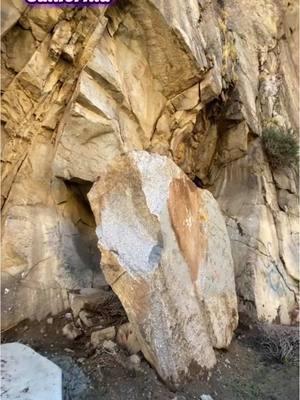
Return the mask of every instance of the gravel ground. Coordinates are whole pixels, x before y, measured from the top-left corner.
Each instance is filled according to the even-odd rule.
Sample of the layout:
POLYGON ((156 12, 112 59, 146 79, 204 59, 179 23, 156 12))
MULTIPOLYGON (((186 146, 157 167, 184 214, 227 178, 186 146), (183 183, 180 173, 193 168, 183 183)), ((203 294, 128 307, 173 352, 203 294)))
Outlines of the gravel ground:
POLYGON ((141 363, 137 366, 133 366, 127 353, 116 346, 116 350, 112 352, 102 348, 92 351, 90 344, 90 338, 87 334, 74 341, 67 340, 61 333, 63 327, 67 322, 65 316, 61 315, 53 319, 51 325, 45 321, 39 322, 23 322, 18 326, 2 334, 2 342, 11 342, 18 341, 28 345, 53 361, 63 369, 64 400, 140 400, 144 399, 155 400, 200 400, 202 394, 210 394, 214 400, 296 400, 299 396, 298 366, 274 362, 266 359, 258 346, 252 345, 257 342, 253 330, 237 330, 234 340, 228 350, 217 352, 218 363, 214 370, 205 377, 201 376, 185 385, 176 393, 172 392, 160 381, 155 372, 140 354, 141 363))

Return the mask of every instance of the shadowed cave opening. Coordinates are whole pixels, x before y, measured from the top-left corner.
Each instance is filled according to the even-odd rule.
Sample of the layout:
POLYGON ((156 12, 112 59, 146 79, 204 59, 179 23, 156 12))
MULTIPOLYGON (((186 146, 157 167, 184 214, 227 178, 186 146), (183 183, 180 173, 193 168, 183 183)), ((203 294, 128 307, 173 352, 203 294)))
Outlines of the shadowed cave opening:
MULTIPOLYGON (((119 299, 107 282, 101 268, 101 252, 97 245, 98 239, 96 233, 96 223, 87 195, 91 189, 93 184, 92 182, 75 179, 64 182, 71 195, 75 200, 77 211, 77 220, 75 222, 78 233, 73 240, 74 248, 76 252, 76 256, 81 259, 80 268, 73 272, 76 280, 80 282, 80 274, 89 276, 92 271, 92 280, 90 285, 81 285, 74 290, 69 290, 69 300, 73 297, 78 295, 85 299, 82 303, 82 309, 86 314, 89 321, 87 328, 91 324, 104 327, 115 326, 117 327, 128 321, 126 313, 119 299), (83 264, 85 269, 81 269, 83 264)), ((76 302, 69 301, 75 319, 74 310, 74 303, 76 308, 76 302)), ((76 324, 80 326, 81 322, 77 319, 76 324)), ((86 321, 82 323, 86 325, 86 321)))
POLYGON ((127 321, 127 317, 124 309, 119 299, 107 282, 101 268, 101 252, 97 245, 98 241, 96 233, 96 222, 87 196, 94 183, 75 178, 64 182, 68 190, 75 202, 77 220, 72 222, 76 225, 78 233, 72 238, 73 242, 73 248, 76 253, 76 257, 81 260, 79 269, 77 264, 72 272, 77 282, 82 283, 76 290, 69 290, 69 293, 86 295, 89 300, 89 294, 97 296, 97 290, 108 292, 109 296, 107 301, 96 306, 88 301, 84 306, 85 310, 93 313, 95 318, 100 318, 103 325, 112 324, 119 325, 127 321), (89 277, 89 285, 86 285, 87 279, 80 280, 80 275, 89 277))
POLYGON ((74 201, 72 206, 77 210, 73 211, 71 208, 70 213, 77 230, 78 234, 72 236, 72 241, 76 254, 81 261, 81 265, 85 266, 89 273, 92 274, 91 287, 94 288, 102 288, 108 286, 100 266, 101 260, 101 254, 97 244, 98 240, 96 234, 96 223, 87 195, 90 190, 91 190, 93 183, 88 181, 84 181, 79 179, 73 179, 68 181, 66 179, 64 182, 74 201), (75 221, 73 214, 75 214, 75 221))

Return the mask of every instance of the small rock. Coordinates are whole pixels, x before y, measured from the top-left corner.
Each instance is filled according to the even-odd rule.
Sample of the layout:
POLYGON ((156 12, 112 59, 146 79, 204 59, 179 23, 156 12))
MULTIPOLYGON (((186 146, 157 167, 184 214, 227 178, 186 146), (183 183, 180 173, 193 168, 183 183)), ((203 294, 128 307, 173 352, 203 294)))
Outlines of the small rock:
POLYGON ((209 395, 203 394, 202 396, 201 394, 200 400, 213 400, 213 398, 209 395))
POLYGON ((52 325, 54 320, 53 321, 53 317, 49 317, 46 322, 48 323, 46 324, 52 325))
POLYGON ((111 340, 115 338, 116 334, 116 329, 114 326, 112 327, 107 328, 92 332, 91 337, 91 344, 94 346, 92 347, 97 347, 101 344, 106 340, 111 340))
POLYGON ((77 318, 75 325, 80 328, 83 329, 84 327, 84 325, 80 319, 81 318, 77 318))
POLYGON ((128 358, 129 362, 134 368, 138 368, 139 367, 141 362, 141 358, 136 354, 134 354, 129 357, 128 358))
POLYGON ((63 335, 67 337, 70 340, 74 340, 80 336, 82 335, 82 331, 76 327, 75 326, 72 322, 64 326, 62 330, 63 335))
POLYGON ((93 326, 94 325, 92 319, 92 314, 84 310, 81 310, 79 313, 79 317, 82 323, 88 328, 93 326))
POLYGON ((204 105, 210 102, 221 94, 222 90, 222 81, 220 77, 221 75, 218 70, 217 66, 214 67, 216 68, 213 68, 207 72, 204 78, 200 83, 201 101, 204 105))
POLYGON ((229 358, 228 360, 226 357, 225 362, 225 363, 230 364, 229 358))
POLYGON ((116 350, 117 344, 110 340, 105 340, 102 345, 104 349, 109 351, 110 352, 114 353, 116 350))
POLYGON ((74 350, 73 350, 69 348, 65 348, 64 351, 68 353, 74 353, 74 350))
POLYGON ((93 327, 93 331, 98 331, 104 329, 103 326, 104 325, 97 325, 93 327))
POLYGON ((68 320, 72 320, 73 318, 72 313, 68 312, 65 314, 65 318, 68 320))
POLYGON ((129 357, 128 358, 128 367, 131 371, 132 370, 138 371, 140 368, 141 361, 140 357, 136 354, 134 354, 129 357))
POLYGON ((131 323, 127 323, 125 324, 124 324, 119 327, 116 339, 117 339, 117 343, 121 346, 127 349, 130 354, 134 354, 138 353, 141 349, 140 345, 137 338, 131 323))

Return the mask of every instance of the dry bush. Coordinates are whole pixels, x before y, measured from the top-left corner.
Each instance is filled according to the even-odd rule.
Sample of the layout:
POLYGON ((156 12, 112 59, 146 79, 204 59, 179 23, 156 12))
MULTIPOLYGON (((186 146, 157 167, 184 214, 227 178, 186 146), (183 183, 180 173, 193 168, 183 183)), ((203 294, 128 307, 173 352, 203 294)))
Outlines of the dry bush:
POLYGON ((270 360, 289 364, 298 365, 299 359, 299 328, 290 326, 276 325, 261 324, 258 328, 259 332, 256 343, 262 352, 265 357, 270 360))
POLYGON ((276 169, 277 168, 295 165, 297 165, 299 158, 299 145, 297 139, 293 135, 291 131, 285 132, 282 128, 278 127, 269 127, 263 131, 262 136, 262 143, 270 164, 272 168, 276 169))

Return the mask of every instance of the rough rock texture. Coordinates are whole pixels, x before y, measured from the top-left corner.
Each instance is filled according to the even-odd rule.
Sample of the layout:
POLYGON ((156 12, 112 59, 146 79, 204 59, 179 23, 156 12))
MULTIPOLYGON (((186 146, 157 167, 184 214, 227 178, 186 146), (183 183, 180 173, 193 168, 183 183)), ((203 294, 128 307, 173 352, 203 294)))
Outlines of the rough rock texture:
POLYGON ((229 346, 237 321, 237 303, 234 278, 234 271, 229 240, 224 220, 216 202, 208 191, 198 189, 182 171, 171 160, 164 156, 135 151, 115 160, 99 178, 88 195, 97 224, 97 234, 102 257, 102 266, 106 279, 120 299, 135 330, 144 355, 155 368, 163 379, 176 385, 199 367, 211 368, 216 363, 212 346, 220 348, 229 346))
POLYGON ((111 298, 112 294, 104 290, 91 288, 92 289, 83 289, 78 293, 69 293, 69 297, 70 307, 74 318, 76 319, 79 315, 81 310, 82 312, 87 306, 89 310, 94 311, 102 305, 111 298))
POLYGON ((139 343, 138 338, 133 325, 131 323, 127 322, 127 323, 121 325, 118 329, 116 337, 116 341, 121 347, 125 348, 128 352, 129 353, 133 355, 138 353, 141 351, 141 347, 139 343))
MULTIPOLYGON (((4 124, 2 131, 2 200, 4 200, 2 211, 2 284, 3 298, 2 328, 5 329, 26 318, 43 318, 49 313, 56 314, 69 306, 67 290, 97 285, 99 272, 99 256, 96 248, 95 223, 90 210, 87 206, 86 193, 89 189, 90 185, 65 182, 54 177, 52 170, 53 158, 55 154, 55 130, 73 93, 78 77, 95 42, 99 38, 103 25, 101 14, 104 10, 68 10, 70 22, 65 19, 63 24, 69 24, 73 33, 74 47, 77 53, 76 66, 60 57, 58 44, 63 45, 49 33, 56 25, 55 32, 64 27, 58 22, 64 13, 62 10, 54 8, 43 9, 27 8, 18 23, 4 37, 2 50, 6 59, 12 52, 17 59, 13 65, 20 65, 25 56, 22 50, 14 51, 19 38, 24 38, 22 34, 15 36, 15 29, 31 32, 35 38, 35 47, 21 71, 9 70, 15 72, 2 97, 2 120, 4 124), (55 45, 56 53, 51 52, 55 45), (13 36, 17 40, 12 44, 13 36)), ((6 70, 4 65, 3 79, 6 70)))
POLYGON ((37 353, 29 347, 19 343, 8 343, 1 345, 1 398, 4 400, 13 400, 17 399, 22 400, 62 400, 62 372, 60 368, 51 361, 37 353))
POLYGON ((30 7, 20 0, 3 0, 1 4, 2 26, 1 69, 2 91, 2 283, 3 299, 2 328, 6 328, 25 318, 40 318, 68 307, 68 290, 99 285, 102 276, 95 277, 98 266, 94 220, 86 200, 86 192, 113 158, 130 150, 146 150, 171 157, 193 180, 196 176, 216 197, 225 216, 232 247, 240 309, 252 317, 285 323, 290 323, 290 314, 295 307, 298 290, 298 245, 299 241, 298 172, 293 168, 271 171, 262 149, 260 136, 266 126, 275 124, 298 131, 299 6, 297 1, 279 0, 226 0, 173 0, 119 0, 112 8, 69 9, 30 7))
POLYGON ((91 337, 91 344, 95 347, 99 346, 101 344, 106 340, 110 340, 115 338, 116 334, 116 328, 114 327, 110 327, 103 329, 92 332, 91 337))

